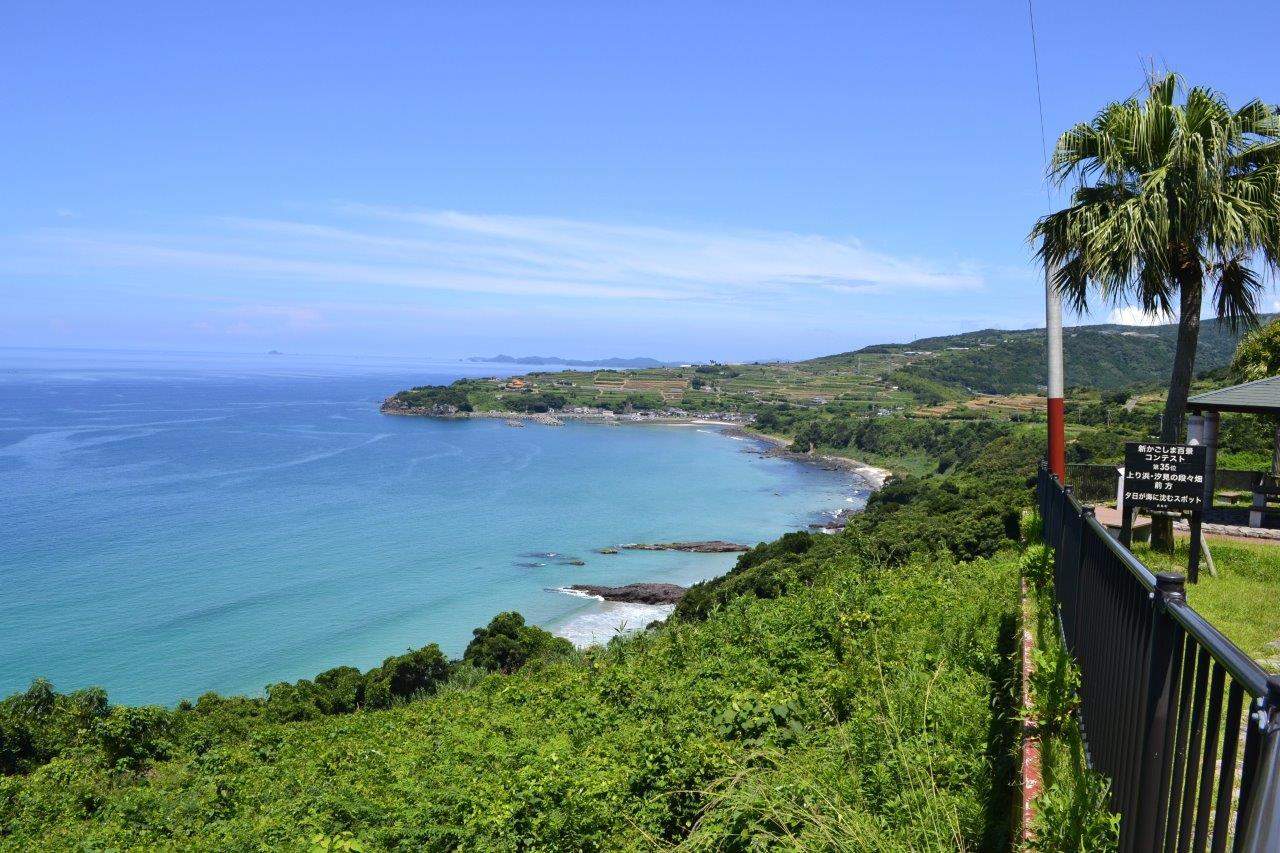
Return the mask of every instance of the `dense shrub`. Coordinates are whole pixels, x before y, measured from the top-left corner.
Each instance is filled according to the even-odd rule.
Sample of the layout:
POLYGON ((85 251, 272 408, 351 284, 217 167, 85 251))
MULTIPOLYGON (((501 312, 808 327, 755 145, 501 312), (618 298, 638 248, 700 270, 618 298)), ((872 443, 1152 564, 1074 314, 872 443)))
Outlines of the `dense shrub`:
POLYGON ((463 660, 478 668, 510 674, 534 659, 571 653, 572 645, 566 640, 535 626, 526 625, 523 616, 516 612, 504 612, 495 617, 487 627, 474 629, 473 638, 465 650, 463 660))
POLYGON ((436 406, 454 406, 458 411, 468 412, 473 410, 465 385, 465 379, 448 386, 423 386, 400 392, 394 395, 395 399, 411 407, 429 408, 436 406))

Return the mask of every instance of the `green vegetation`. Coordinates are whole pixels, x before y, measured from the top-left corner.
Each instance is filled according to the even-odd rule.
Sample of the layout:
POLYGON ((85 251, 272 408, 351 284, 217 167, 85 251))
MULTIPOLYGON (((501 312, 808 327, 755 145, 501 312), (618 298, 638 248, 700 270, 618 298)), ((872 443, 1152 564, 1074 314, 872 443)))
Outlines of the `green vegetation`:
POLYGON ((1280 320, 1276 320, 1247 334, 1240 342, 1232 359, 1230 371, 1234 378, 1241 382, 1255 381, 1280 374, 1280 320))
MULTIPOLYGON (((679 841, 692 849, 740 849, 770 843, 851 850, 970 847, 1001 850, 1008 842, 1011 729, 1008 709, 1016 566, 1010 557, 964 563, 921 559, 890 568, 863 553, 855 537, 814 537, 803 553, 771 556, 761 562, 790 577, 790 556, 804 564, 780 596, 738 596, 699 619, 685 619, 590 652, 532 660, 516 672, 437 681, 434 695, 389 708, 286 723, 233 710, 108 709, 101 695, 59 697, 41 689, 11 700, 13 713, 44 727, 67 745, 27 772, 0 779, 0 847, 150 847, 257 849, 345 839, 366 848, 569 849, 641 849, 679 841), (92 720, 114 719, 114 740, 92 720)), ((493 625, 481 642, 506 631, 493 625)))
MULTIPOLYGON (((1073 327, 1064 330, 1064 355, 1067 384, 1071 387, 1112 390, 1164 381, 1176 351, 1177 326, 1171 325, 1136 328, 1111 325, 1073 327)), ((914 375, 942 384, 984 394, 1034 393, 1043 390, 1046 384, 1047 349, 1043 330, 1001 333, 989 343, 974 344, 959 350, 942 349, 930 357, 915 362, 894 376, 900 380, 902 374, 914 375)), ((1203 371, 1228 364, 1240 335, 1225 324, 1213 323, 1203 329, 1198 342, 1196 362, 1203 371)))
POLYGON ((533 660, 568 655, 574 650, 568 640, 554 636, 535 626, 527 626, 522 615, 515 612, 505 612, 495 617, 487 627, 473 630, 474 637, 465 650, 463 661, 485 670, 510 674, 533 660))
MULTIPOLYGON (((1280 586, 1280 546, 1266 542, 1251 542, 1211 537, 1209 543, 1218 576, 1212 577, 1202 562, 1198 584, 1187 584, 1188 602, 1201 614, 1241 649, 1255 658, 1272 660, 1280 658, 1280 651, 1265 644, 1280 640, 1280 609, 1275 606, 1276 591, 1280 586)), ((1141 543, 1136 543, 1133 550, 1153 571, 1184 573, 1188 562, 1188 539, 1178 539, 1173 555, 1158 552, 1141 543)))
MULTIPOLYGON (((1034 632, 1033 671, 1029 681, 1030 706, 1026 718, 1039 740, 1042 793, 1036 798, 1030 849, 1049 851, 1105 851, 1119 849, 1119 816, 1109 811, 1109 785, 1104 777, 1088 768, 1081 731, 1075 712, 1078 707, 1079 671, 1063 647, 1057 625, 1052 574, 1053 553, 1040 544, 1027 546, 1020 565, 1029 587, 1030 624, 1034 632)), ((1038 531, 1028 531, 1027 540, 1039 539, 1038 531)))
MULTIPOLYGON (((961 403, 973 394, 1033 394, 1043 389, 1046 356, 1043 329, 1012 331, 989 330, 891 345, 874 345, 858 351, 793 363, 707 365, 614 371, 535 373, 522 377, 523 387, 498 379, 461 380, 448 386, 427 386, 400 392, 392 398, 410 407, 454 406, 458 411, 541 412, 587 406, 617 413, 636 412, 736 413, 764 417, 789 411, 835 411, 855 416, 905 412, 917 406, 936 406, 961 403)), ((1112 390, 1154 387, 1165 378, 1176 349, 1178 326, 1133 327, 1098 325, 1067 329, 1065 342, 1068 383, 1082 389, 1112 390)), ((1241 335, 1224 324, 1210 324, 1200 334, 1196 363, 1206 372, 1228 366, 1241 335)))
POLYGON ((472 410, 465 383, 460 381, 448 386, 426 386, 416 387, 399 393, 397 397, 407 405, 420 408, 445 407, 450 406, 459 411, 468 412, 472 410))
POLYGON ((94 687, 65 695, 57 693, 45 679, 36 679, 27 691, 0 701, 0 775, 27 774, 65 754, 90 755, 107 766, 136 766, 148 759, 161 758, 184 748, 200 750, 223 737, 241 737, 260 724, 297 722, 362 711, 385 709, 434 694, 442 684, 473 681, 474 671, 511 673, 535 659, 548 659, 573 653, 570 643, 534 626, 527 626, 519 613, 503 613, 495 617, 486 628, 477 628, 461 662, 449 662, 435 644, 387 658, 381 665, 363 673, 351 666, 335 667, 309 680, 268 685, 265 698, 224 697, 208 692, 195 703, 183 701, 173 710, 156 707, 133 708, 109 705, 105 691, 94 687))

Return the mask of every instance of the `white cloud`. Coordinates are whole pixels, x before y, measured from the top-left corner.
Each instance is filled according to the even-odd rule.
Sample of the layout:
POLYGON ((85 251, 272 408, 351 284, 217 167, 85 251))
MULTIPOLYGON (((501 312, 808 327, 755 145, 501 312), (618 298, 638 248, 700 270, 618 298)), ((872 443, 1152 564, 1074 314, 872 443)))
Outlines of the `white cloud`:
POLYGON ((201 231, 180 235, 94 231, 64 227, 29 235, 20 241, 22 252, 10 261, 32 271, 56 273, 108 268, 210 273, 244 281, 277 280, 384 286, 528 297, 731 302, 746 297, 817 289, 855 295, 906 290, 945 291, 981 288, 983 278, 967 266, 934 264, 872 251, 854 240, 781 231, 743 231, 616 224, 548 217, 492 215, 351 205, 341 208, 337 218, 326 222, 217 218, 201 231))
POLYGON ((1106 322, 1114 324, 1133 326, 1153 326, 1170 324, 1176 322, 1176 317, 1165 314, 1152 314, 1146 313, 1140 308, 1136 306, 1125 306, 1112 309, 1106 322))

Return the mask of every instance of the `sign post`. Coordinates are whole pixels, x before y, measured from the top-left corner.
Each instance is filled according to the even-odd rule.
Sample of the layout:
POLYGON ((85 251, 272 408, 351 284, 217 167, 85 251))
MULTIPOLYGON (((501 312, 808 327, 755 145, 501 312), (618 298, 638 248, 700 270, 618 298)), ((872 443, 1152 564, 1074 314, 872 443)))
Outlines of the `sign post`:
POLYGON ((1198 581, 1201 523, 1205 500, 1206 447, 1199 445, 1126 443, 1123 488, 1123 515, 1122 540, 1126 528, 1131 529, 1131 512, 1138 507, 1165 512, 1190 512, 1191 539, 1187 579, 1194 584, 1198 581))

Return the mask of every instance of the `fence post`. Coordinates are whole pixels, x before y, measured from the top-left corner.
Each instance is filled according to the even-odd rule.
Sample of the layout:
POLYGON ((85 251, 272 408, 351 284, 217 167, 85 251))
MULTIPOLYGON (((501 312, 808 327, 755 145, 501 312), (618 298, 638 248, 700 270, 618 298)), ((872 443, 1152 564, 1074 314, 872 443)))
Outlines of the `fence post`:
POLYGON ((1077 650, 1081 619, 1082 592, 1083 584, 1083 573, 1085 561, 1085 542, 1089 531, 1088 520, 1095 516, 1095 506, 1087 505, 1081 508, 1079 540, 1077 544, 1077 559, 1075 568, 1074 601, 1072 609, 1072 633, 1069 639, 1068 647, 1073 656, 1077 650))
POLYGON ((1131 849, 1136 842, 1148 849, 1159 849, 1162 842, 1162 825, 1161 790, 1170 756, 1165 753, 1168 721, 1176 687, 1173 675, 1177 656, 1178 626, 1168 611, 1171 601, 1185 601, 1185 579, 1179 575, 1162 573, 1156 575, 1156 588, 1152 596, 1152 612, 1141 748, 1139 759, 1136 807, 1129 833, 1122 830, 1122 846, 1131 849))
POLYGON ((1061 502, 1061 516, 1059 522, 1059 534, 1056 542, 1053 547, 1055 548, 1059 559, 1065 542, 1067 529, 1066 517, 1068 513, 1072 511, 1072 505, 1071 500, 1074 489, 1071 484, 1062 485, 1063 496, 1061 502))
POLYGON ((1049 491, 1047 485, 1047 463, 1044 459, 1039 464, 1037 478, 1037 511, 1040 517, 1042 538, 1042 544, 1048 546, 1048 516, 1047 507, 1049 491))
POLYGON ((1264 739, 1253 788, 1250 792, 1243 832, 1243 842, 1238 849, 1252 853, 1263 853, 1280 849, 1280 676, 1271 676, 1268 680, 1268 693, 1258 718, 1250 717, 1249 724, 1264 727, 1264 739))

